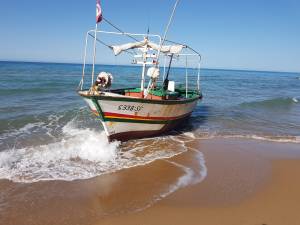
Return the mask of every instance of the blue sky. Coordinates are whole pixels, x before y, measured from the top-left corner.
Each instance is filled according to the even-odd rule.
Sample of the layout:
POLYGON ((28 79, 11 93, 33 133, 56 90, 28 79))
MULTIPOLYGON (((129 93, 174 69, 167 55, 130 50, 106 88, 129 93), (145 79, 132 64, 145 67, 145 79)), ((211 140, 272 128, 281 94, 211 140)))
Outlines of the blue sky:
MULTIPOLYGON (((253 0, 249 1, 235 0, 208 0, 181 0, 168 36, 171 40, 186 42, 202 53, 203 57, 203 66, 207 68, 245 69, 280 71, 293 71, 300 72, 300 0, 253 0)), ((81 62, 85 32, 89 29, 94 27, 95 21, 95 0, 78 1, 48 0, 6 1, 2 0, 0 11, 0 60, 67 62, 81 62)), ((104 16, 127 31, 132 32, 146 32, 149 24, 150 32, 162 34, 171 10, 174 0, 153 0, 149 1, 143 0, 102 0, 102 8, 104 16)), ((102 22, 102 29, 111 29, 102 22)))

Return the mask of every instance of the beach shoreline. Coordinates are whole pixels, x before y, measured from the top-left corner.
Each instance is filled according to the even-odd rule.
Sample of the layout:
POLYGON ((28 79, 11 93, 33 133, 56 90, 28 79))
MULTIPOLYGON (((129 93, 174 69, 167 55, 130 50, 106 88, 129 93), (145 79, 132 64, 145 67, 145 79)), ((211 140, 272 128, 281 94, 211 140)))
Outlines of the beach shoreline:
POLYGON ((16 183, 5 180, 0 181, 0 188, 2 192, 0 212, 0 224, 206 224, 223 225, 242 224, 293 224, 300 219, 297 204, 300 199, 300 182, 296 179, 300 169, 300 154, 298 149, 299 145, 290 143, 278 143, 254 140, 230 138, 217 138, 208 140, 197 140, 186 143, 187 151, 168 159, 160 159, 148 164, 126 169, 86 180, 64 181, 45 181, 28 184, 16 183))

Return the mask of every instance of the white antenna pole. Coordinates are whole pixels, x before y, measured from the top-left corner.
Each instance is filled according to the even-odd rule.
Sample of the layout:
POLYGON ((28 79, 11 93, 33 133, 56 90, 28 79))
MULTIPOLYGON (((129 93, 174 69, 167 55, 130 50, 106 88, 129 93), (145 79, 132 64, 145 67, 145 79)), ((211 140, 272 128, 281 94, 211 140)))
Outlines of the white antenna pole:
POLYGON ((165 31, 162 42, 161 42, 158 54, 157 59, 159 58, 161 49, 166 39, 167 35, 167 33, 168 31, 174 16, 177 6, 180 0, 176 0, 175 4, 173 8, 173 10, 167 25, 165 31))
MULTIPOLYGON (((169 19, 168 23, 166 27, 162 41, 161 40, 160 45, 157 56, 157 62, 160 60, 159 59, 161 51, 161 49, 166 39, 167 33, 171 24, 172 21, 178 4, 180 0, 176 0, 175 5, 174 5, 172 13, 169 19)), ((146 95, 145 95, 146 97, 149 91, 149 88, 152 86, 150 84, 146 91, 146 95)), ((158 63, 157 64, 156 62, 156 68, 160 67, 159 66, 158 63)))
POLYGON ((92 88, 94 81, 94 77, 95 67, 96 51, 96 47, 97 33, 98 23, 96 23, 95 29, 94 42, 93 57, 92 73, 91 86, 92 88))

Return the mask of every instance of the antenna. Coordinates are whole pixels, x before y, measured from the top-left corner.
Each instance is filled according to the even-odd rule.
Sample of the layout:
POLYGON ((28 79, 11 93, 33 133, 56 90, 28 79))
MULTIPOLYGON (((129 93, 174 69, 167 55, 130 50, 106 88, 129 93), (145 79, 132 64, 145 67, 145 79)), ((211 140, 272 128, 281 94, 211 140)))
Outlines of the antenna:
POLYGON ((174 5, 172 13, 170 17, 167 25, 165 31, 162 41, 160 45, 160 50, 159 48, 158 57, 157 57, 158 59, 160 55, 160 51, 166 39, 167 35, 167 33, 168 31, 174 16, 177 6, 180 0, 176 0, 175 5, 174 5))
MULTIPOLYGON (((166 39, 168 31, 172 21, 178 4, 180 0, 176 0, 170 17, 164 33, 163 39, 161 40, 160 47, 159 46, 157 57, 156 56, 157 61, 158 62, 161 52, 162 47, 166 39)), ((171 58, 169 64, 169 66, 166 78, 165 79, 163 85, 164 90, 166 90, 168 86, 168 76, 170 71, 170 67, 172 62, 173 57, 173 53, 171 56, 171 58)), ((147 97, 149 90, 151 87, 150 82, 149 85, 146 91, 146 93, 145 97, 147 97)), ((156 66, 154 67, 158 68, 160 64, 156 63, 156 66)), ((153 80, 149 81, 152 82, 152 81, 153 80)))
POLYGON ((148 24, 147 35, 147 39, 149 35, 149 26, 148 24))

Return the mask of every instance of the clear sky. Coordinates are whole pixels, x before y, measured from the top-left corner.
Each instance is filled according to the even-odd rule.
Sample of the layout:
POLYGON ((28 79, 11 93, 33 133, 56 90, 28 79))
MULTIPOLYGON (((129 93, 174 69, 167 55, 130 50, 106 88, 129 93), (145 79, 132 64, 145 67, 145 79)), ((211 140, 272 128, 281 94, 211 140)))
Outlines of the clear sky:
MULTIPOLYGON (((294 0, 204 0, 181 0, 168 36, 172 40, 185 42, 203 54, 203 66, 207 68, 248 69, 279 71, 293 71, 300 72, 300 0, 294 0)), ((57 62, 81 62, 85 32, 95 26, 95 0, 32 0, 20 1, 1 0, 0 15, 0 60, 36 61, 57 62)), ((103 15, 126 31, 133 32, 146 32, 149 24, 150 32, 162 34, 175 0, 101 0, 103 15)), ((102 28, 109 28, 103 23, 102 28)))

